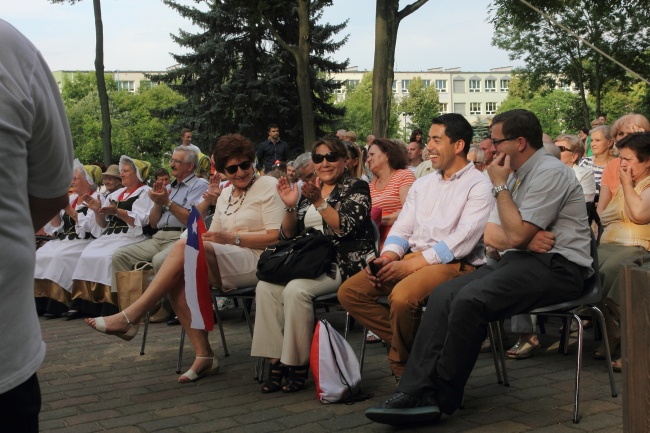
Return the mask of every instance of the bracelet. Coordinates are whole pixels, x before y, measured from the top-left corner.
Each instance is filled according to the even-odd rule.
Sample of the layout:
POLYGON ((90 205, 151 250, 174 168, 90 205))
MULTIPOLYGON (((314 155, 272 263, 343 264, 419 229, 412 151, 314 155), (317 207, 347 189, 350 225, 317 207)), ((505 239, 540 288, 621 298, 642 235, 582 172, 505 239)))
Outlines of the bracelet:
POLYGON ((389 256, 385 254, 381 254, 383 255, 380 255, 380 258, 385 258, 391 262, 394 260, 389 256))
POLYGON ((291 207, 285 207, 285 211, 291 213, 296 211, 297 210, 297 206, 293 206, 291 207))

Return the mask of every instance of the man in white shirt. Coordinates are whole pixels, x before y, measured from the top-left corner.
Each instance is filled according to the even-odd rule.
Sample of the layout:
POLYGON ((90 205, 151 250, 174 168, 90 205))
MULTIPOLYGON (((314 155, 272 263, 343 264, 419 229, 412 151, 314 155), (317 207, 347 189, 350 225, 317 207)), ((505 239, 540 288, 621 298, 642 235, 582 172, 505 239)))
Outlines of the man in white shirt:
POLYGON ((345 281, 338 291, 339 301, 352 316, 390 345, 389 362, 395 377, 401 377, 420 321, 421 309, 436 286, 457 276, 470 272, 485 262, 484 248, 481 240, 494 200, 490 193, 492 184, 466 160, 473 132, 470 124, 460 115, 452 113, 442 115, 434 119, 429 132, 427 147, 435 173, 417 180, 410 189, 400 215, 388 234, 380 257, 372 261, 368 268, 345 281), (377 297, 388 294, 390 310, 376 303, 377 297))
POLYGON ((410 142, 407 146, 408 164, 409 162, 408 168, 413 174, 418 167, 423 161, 422 152, 423 154, 424 145, 414 141, 415 142, 410 142))

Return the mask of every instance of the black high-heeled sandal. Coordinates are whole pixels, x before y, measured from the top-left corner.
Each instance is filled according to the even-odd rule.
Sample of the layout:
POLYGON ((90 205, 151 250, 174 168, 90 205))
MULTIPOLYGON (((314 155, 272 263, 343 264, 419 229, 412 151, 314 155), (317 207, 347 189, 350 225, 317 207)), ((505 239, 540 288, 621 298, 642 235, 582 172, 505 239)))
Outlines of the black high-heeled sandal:
POLYGON ((274 363, 269 366, 269 374, 268 378, 265 383, 261 389, 262 393, 271 393, 276 392, 282 390, 282 383, 284 379, 288 374, 288 367, 281 363, 278 359, 278 361, 274 363))
POLYGON ((308 365, 301 366, 289 366, 289 372, 288 381, 287 385, 282 388, 282 392, 287 393, 291 393, 299 391, 304 389, 305 383, 308 377, 308 365))

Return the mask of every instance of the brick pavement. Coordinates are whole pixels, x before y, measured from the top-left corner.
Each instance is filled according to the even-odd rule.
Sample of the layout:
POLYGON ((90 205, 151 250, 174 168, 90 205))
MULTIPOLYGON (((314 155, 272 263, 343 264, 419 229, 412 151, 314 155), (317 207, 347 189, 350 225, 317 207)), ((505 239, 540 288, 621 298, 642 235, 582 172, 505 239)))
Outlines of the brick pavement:
MULTIPOLYGON (((293 394, 262 394, 258 383, 253 380, 253 362, 249 355, 251 338, 238 310, 227 310, 225 314, 225 330, 231 356, 224 359, 218 332, 212 332, 210 339, 216 352, 220 355, 221 373, 184 386, 177 383, 176 367, 180 328, 159 324, 151 325, 145 355, 139 356, 141 334, 130 342, 91 331, 82 321, 41 320, 43 335, 48 347, 46 359, 38 373, 43 397, 40 425, 42 432, 248 432, 259 433, 276 431, 307 432, 349 431, 354 432, 390 432, 397 429, 369 422, 363 414, 364 409, 378 404, 394 391, 395 384, 386 361, 385 349, 380 345, 368 346, 364 371, 364 391, 375 395, 370 400, 352 405, 323 405, 315 399, 313 381, 309 381, 306 391, 293 394)), ((578 431, 621 432, 622 428, 621 375, 616 376, 619 392, 616 398, 610 397, 608 377, 602 361, 595 361, 588 355, 584 357, 581 392, 581 423, 571 423, 575 353, 573 349, 567 357, 552 351, 538 354, 529 360, 507 361, 511 387, 497 384, 491 355, 482 353, 466 388, 465 408, 431 426, 422 426, 408 431, 473 432, 574 432, 578 431)), ((327 318, 338 330, 343 328, 344 312, 319 312, 319 317, 327 318)), ((552 345, 557 335, 557 325, 547 325, 548 334, 541 337, 544 346, 552 345)), ((361 331, 358 325, 348 338, 355 350, 360 347, 361 331)), ((188 369, 193 354, 188 341, 182 370, 188 369)), ((589 355, 596 345, 588 331, 584 353, 589 355)))

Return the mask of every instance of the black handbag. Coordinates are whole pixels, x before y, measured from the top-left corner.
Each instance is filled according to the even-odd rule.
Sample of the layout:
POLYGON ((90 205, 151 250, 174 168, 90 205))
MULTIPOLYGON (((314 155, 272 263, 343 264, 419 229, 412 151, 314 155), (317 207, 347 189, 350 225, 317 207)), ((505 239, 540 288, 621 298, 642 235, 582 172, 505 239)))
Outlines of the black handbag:
POLYGON ((331 238, 312 228, 292 239, 280 242, 265 249, 258 262, 256 275, 259 280, 271 283, 286 285, 289 281, 300 278, 311 279, 316 278, 322 274, 330 271, 334 255, 334 248, 331 238))

